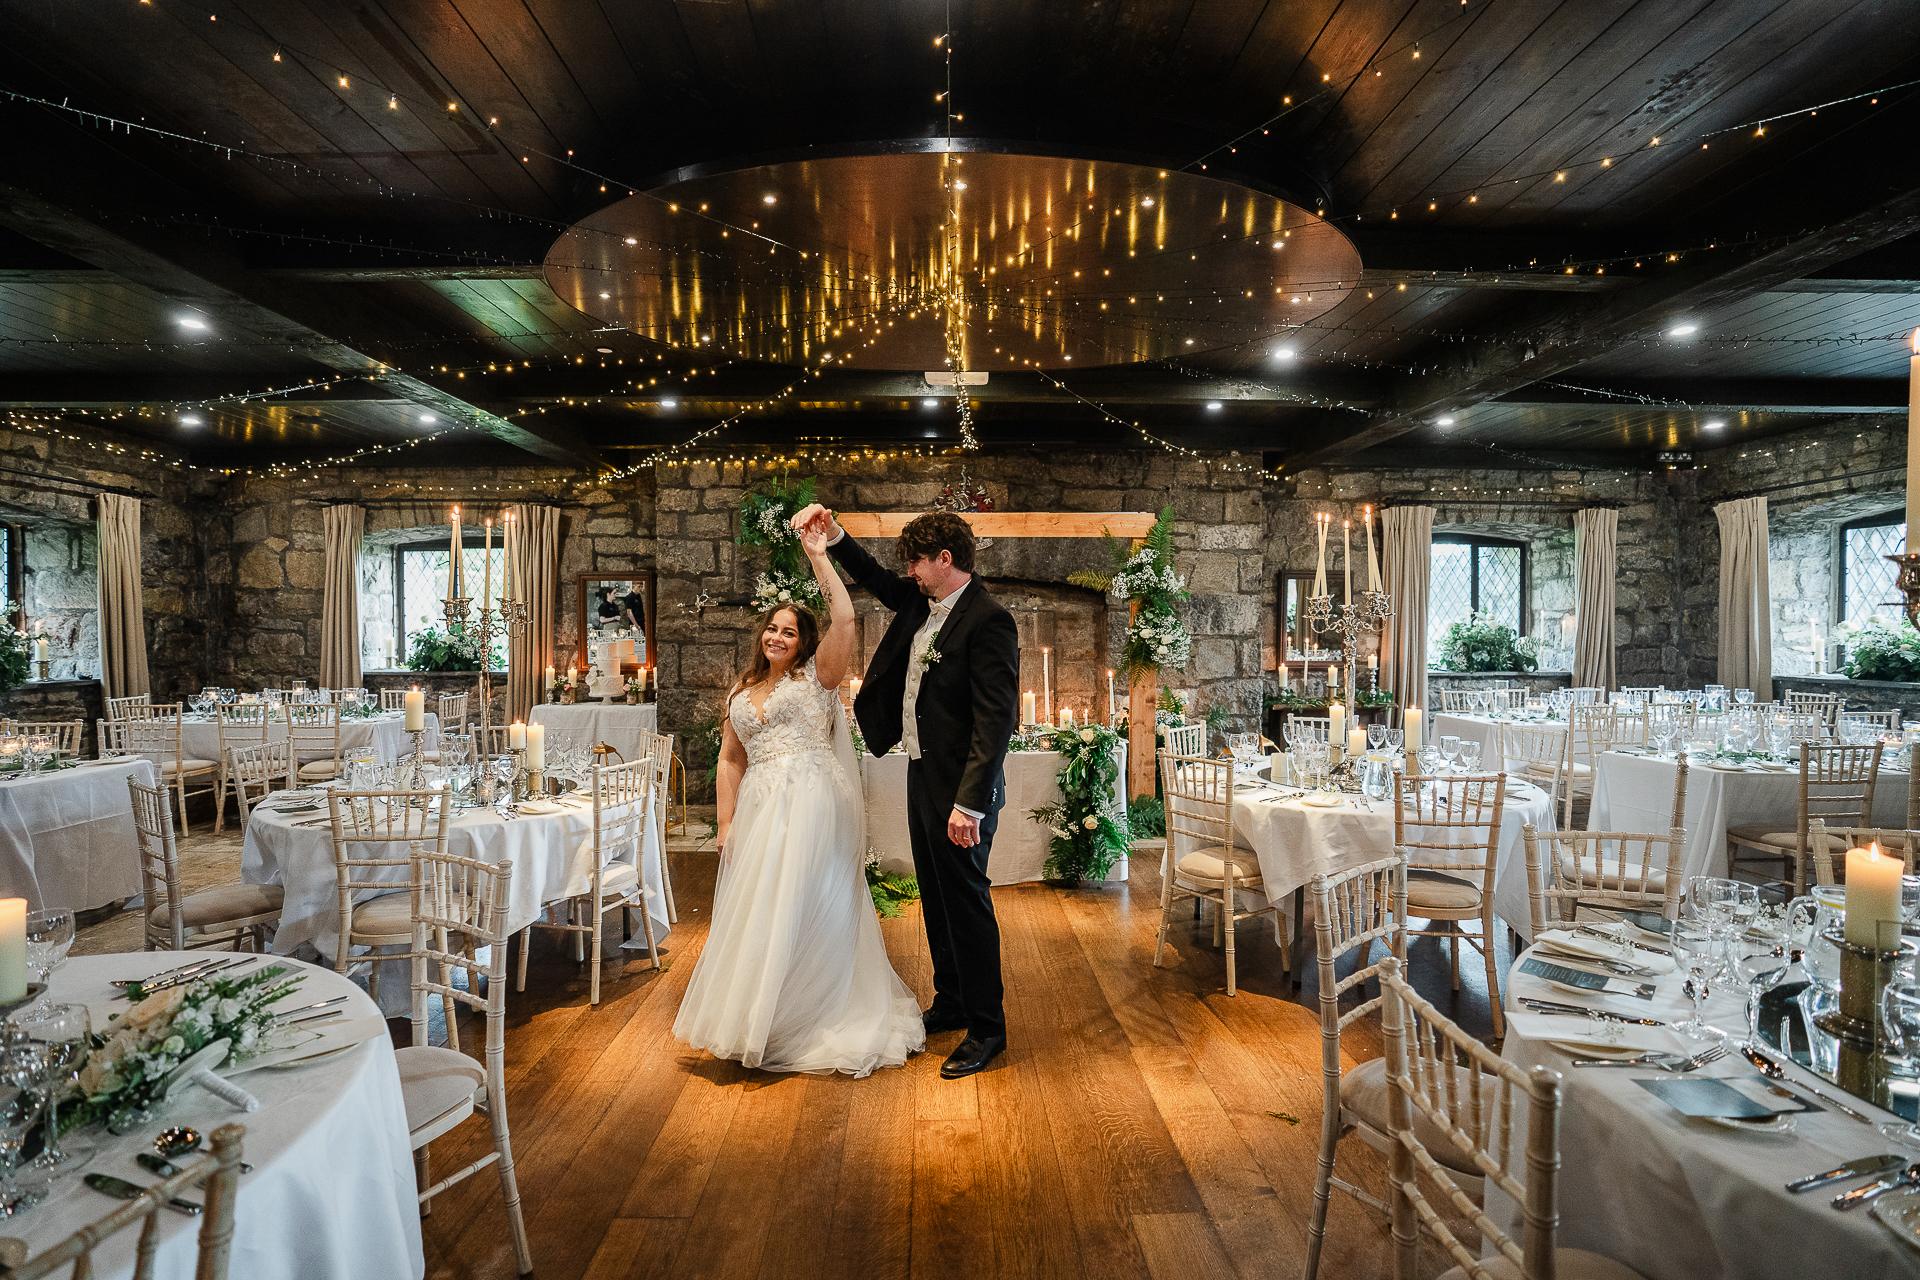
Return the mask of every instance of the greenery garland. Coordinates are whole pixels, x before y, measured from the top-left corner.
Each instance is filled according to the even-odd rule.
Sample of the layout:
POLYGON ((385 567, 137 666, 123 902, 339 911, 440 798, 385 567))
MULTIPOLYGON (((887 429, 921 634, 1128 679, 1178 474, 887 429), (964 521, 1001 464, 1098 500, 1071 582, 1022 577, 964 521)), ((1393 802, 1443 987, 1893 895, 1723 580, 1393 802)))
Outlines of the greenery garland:
POLYGON ((741 529, 736 541, 741 545, 766 550, 768 558, 767 570, 755 578, 754 607, 762 611, 786 603, 797 603, 819 611, 825 600, 806 560, 803 546, 790 521, 797 513, 815 501, 816 477, 805 477, 790 485, 784 472, 779 478, 769 477, 750 488, 741 500, 741 529))
POLYGON ((1513 628, 1496 622, 1491 614, 1478 613, 1449 625, 1441 644, 1438 663, 1434 669, 1463 672, 1508 671, 1530 672, 1536 669, 1540 647, 1537 637, 1519 637, 1513 628))
POLYGON ((1131 836, 1127 812, 1113 797, 1120 770, 1118 748, 1123 738, 1103 725, 1061 729, 1043 737, 1044 744, 1067 759, 1055 778, 1063 797, 1059 802, 1030 811, 1030 819, 1051 829, 1052 838, 1044 871, 1049 878, 1067 881, 1104 880, 1116 862, 1130 852, 1131 836))
POLYGON ((1184 580, 1174 571, 1172 506, 1163 508, 1142 547, 1130 552, 1110 536, 1105 539, 1114 563, 1111 574, 1080 570, 1068 575, 1068 581, 1123 598, 1135 605, 1119 665, 1131 681, 1139 675, 1156 673, 1163 667, 1182 668, 1191 656, 1192 637, 1175 606, 1189 597, 1184 580))
POLYGON ((1849 678, 1890 681, 1912 681, 1920 679, 1920 633, 1903 621, 1891 622, 1873 615, 1860 625, 1844 624, 1842 629, 1847 641, 1847 656, 1842 670, 1849 678))
MULTIPOLYGON (((414 634, 406 661, 407 670, 428 672, 475 671, 482 669, 484 656, 476 633, 462 632, 447 632, 437 627, 430 626, 414 634)), ((502 666, 496 653, 496 669, 502 666)))

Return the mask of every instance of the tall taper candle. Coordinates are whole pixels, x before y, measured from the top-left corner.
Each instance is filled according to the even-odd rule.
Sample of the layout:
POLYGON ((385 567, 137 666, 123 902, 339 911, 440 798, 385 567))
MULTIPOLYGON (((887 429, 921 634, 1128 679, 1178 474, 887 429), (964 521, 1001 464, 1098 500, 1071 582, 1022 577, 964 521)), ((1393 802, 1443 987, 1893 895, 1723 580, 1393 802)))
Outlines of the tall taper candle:
POLYGON ((1351 560, 1350 520, 1344 520, 1343 525, 1343 543, 1342 558, 1344 581, 1344 604, 1350 608, 1351 604, 1351 587, 1352 583, 1351 560))
POLYGON ((460 509, 457 505, 452 508, 450 544, 449 598, 457 598, 463 594, 464 579, 462 560, 462 526, 460 509))
POLYGON ((1920 329, 1916 329, 1911 338, 1913 354, 1910 358, 1909 393, 1910 397, 1906 484, 1906 553, 1912 554, 1920 550, 1920 505, 1920 329))
POLYGON ((1315 513, 1316 532, 1318 543, 1318 550, 1316 574, 1313 590, 1315 596, 1327 595, 1325 578, 1326 564, 1326 546, 1329 517, 1324 513, 1315 513))
POLYGON ((514 601, 512 581, 512 530, 514 514, 510 508, 503 516, 503 577, 502 598, 510 602, 514 601))
POLYGON ((0 898, 0 1002, 18 1002, 27 995, 28 981, 25 929, 28 904, 25 898, 0 898))
POLYGON ((1053 710, 1051 700, 1050 671, 1050 647, 1043 647, 1042 654, 1043 698, 1043 717, 1050 725, 1053 721, 1053 710))
POLYGON ((1373 514, 1371 506, 1364 508, 1367 533, 1369 576, 1369 590, 1376 592, 1380 591, 1379 569, 1373 531, 1373 514))
POLYGON ((483 562, 483 591, 480 598, 480 606, 483 611, 492 608, 491 575, 491 554, 493 542, 493 519, 487 518, 484 523, 485 527, 483 562))
POLYGON ((1109 723, 1113 722, 1117 715, 1117 708, 1115 701, 1113 678, 1115 673, 1113 669, 1106 669, 1109 723))

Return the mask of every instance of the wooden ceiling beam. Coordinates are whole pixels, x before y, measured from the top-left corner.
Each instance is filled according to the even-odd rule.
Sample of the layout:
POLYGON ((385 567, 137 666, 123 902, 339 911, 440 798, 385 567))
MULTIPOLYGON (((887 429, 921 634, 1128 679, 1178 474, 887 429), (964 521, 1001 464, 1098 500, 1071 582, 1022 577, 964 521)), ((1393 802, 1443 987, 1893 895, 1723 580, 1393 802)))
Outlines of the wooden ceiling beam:
POLYGON ((1535 384, 1493 399, 1499 405, 1573 406, 1615 409, 1670 409, 1692 412, 1731 413, 1752 412, 1828 415, 1906 415, 1908 411, 1908 380, 1896 378, 1762 378, 1608 379, 1590 390, 1535 384))
POLYGON ((1588 362, 1626 343, 1656 336, 1678 320, 1778 287, 1880 246, 1920 232, 1920 187, 1774 248, 1744 253, 1734 249, 1700 255, 1628 290, 1556 305, 1521 323, 1506 323, 1475 341, 1444 349, 1448 367, 1442 372, 1405 378, 1385 398, 1390 408, 1357 431, 1331 416, 1325 422, 1335 438, 1288 455, 1283 464, 1291 469, 1328 463, 1401 436, 1442 416, 1496 398, 1588 362))

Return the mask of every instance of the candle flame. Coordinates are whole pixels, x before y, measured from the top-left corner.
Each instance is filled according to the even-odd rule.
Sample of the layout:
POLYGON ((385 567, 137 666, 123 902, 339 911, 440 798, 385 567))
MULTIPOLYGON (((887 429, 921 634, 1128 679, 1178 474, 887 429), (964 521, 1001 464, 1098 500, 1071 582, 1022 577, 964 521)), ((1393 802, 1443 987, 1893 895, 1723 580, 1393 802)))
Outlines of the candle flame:
POLYGON ((1870 842, 1868 848, 1868 852, 1876 859, 1884 856, 1877 842, 1870 842))
POLYGON ((1911 344, 1916 355, 1920 355, 1920 329, 1916 329, 1911 336, 1911 344))

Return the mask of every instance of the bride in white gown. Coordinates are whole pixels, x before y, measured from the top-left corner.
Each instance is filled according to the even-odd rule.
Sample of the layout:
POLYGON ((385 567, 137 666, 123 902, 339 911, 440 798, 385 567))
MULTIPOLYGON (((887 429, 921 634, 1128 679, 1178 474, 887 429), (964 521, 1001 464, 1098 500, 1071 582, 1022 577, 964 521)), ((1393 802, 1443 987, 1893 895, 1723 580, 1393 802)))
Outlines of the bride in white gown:
POLYGON ((849 661, 854 621, 850 597, 826 555, 824 535, 808 535, 802 541, 830 607, 830 627, 822 636, 810 611, 794 606, 778 607, 764 619, 754 660, 729 692, 719 761, 718 822, 721 861, 708 936, 673 1027, 673 1035, 716 1056, 766 1070, 867 1075, 878 1067, 899 1065, 925 1045, 919 1002, 888 962, 865 877, 864 807, 851 735, 836 692, 849 661))

